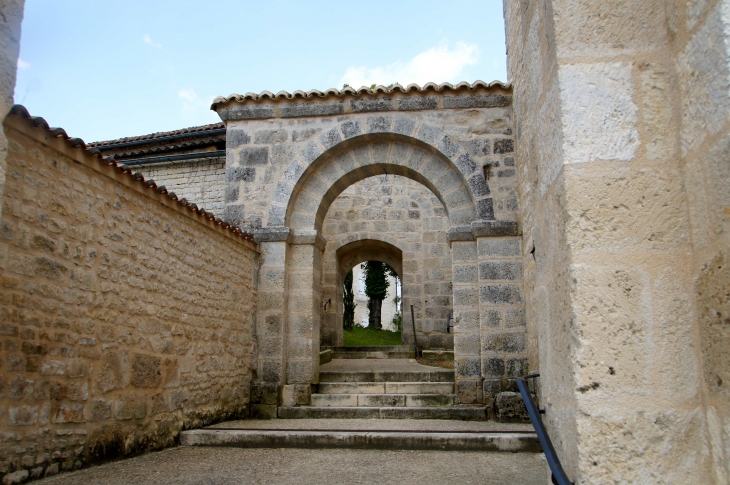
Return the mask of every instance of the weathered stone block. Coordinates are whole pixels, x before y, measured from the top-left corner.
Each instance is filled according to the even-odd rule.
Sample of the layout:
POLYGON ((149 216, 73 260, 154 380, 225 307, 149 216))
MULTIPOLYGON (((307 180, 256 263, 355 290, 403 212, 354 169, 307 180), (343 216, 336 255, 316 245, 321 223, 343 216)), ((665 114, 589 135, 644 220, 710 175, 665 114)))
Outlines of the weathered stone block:
POLYGON ((525 327, 526 323, 525 308, 511 308, 505 310, 505 328, 525 327))
MULTIPOLYGON (((453 159, 458 153, 462 151, 462 148, 457 141, 448 135, 444 135, 439 141, 437 145, 437 149, 449 159, 453 159)), ((468 154, 463 154, 466 155, 468 158, 468 154)))
POLYGON ((244 144, 248 144, 251 140, 250 135, 246 132, 239 129, 232 128, 227 130, 226 135, 226 149, 231 149, 236 148, 244 144))
POLYGON ((7 422, 7 426, 26 426, 35 425, 38 420, 39 409, 38 406, 21 406, 17 407, 11 407, 8 409, 7 422))
MULTIPOLYGON (((251 167, 227 167, 226 172, 226 179, 228 183, 236 182, 241 181, 247 182, 251 182, 255 181, 256 177, 256 172, 255 168, 251 167)), ((238 198, 237 191, 236 192, 236 199, 238 198)))
POLYGON ((145 397, 140 395, 132 395, 126 394, 121 396, 115 404, 115 417, 117 420, 140 419, 145 418, 147 413, 147 405, 145 397))
POLYGON ((277 419, 277 405, 265 404, 251 404, 249 411, 249 417, 252 419, 277 419))
POLYGON ((105 393, 115 389, 120 389, 128 386, 130 381, 128 358, 128 353, 125 351, 111 351, 103 354, 101 366, 97 375, 96 383, 96 387, 101 393, 105 393))
POLYGON ((518 353, 523 352, 526 348, 527 340, 526 335, 522 332, 503 332, 501 333, 497 333, 484 335, 482 339, 483 349, 485 352, 508 353, 518 353))
POLYGON ((311 386, 304 384, 295 384, 291 385, 284 385, 282 391, 282 405, 287 406, 297 406, 310 405, 311 401, 311 386))
POLYGON ((427 124, 422 124, 419 128, 415 136, 418 139, 428 144, 434 145, 440 138, 443 134, 443 132, 437 128, 427 124))
POLYGON ((235 106, 220 108, 217 111, 222 120, 226 121, 233 120, 261 119, 272 118, 275 112, 275 108, 274 105, 257 105, 243 106, 237 105, 235 106))
POLYGON ((481 327, 485 329, 489 329, 500 328, 502 324, 502 310, 489 308, 490 309, 482 309, 480 316, 481 327))
POLYGON ((438 96, 414 96, 412 97, 404 97, 398 99, 398 110, 404 111, 415 110, 435 109, 438 105, 438 96))
POLYGON ((280 108, 281 117, 286 118, 292 117, 313 116, 321 116, 343 114, 344 112, 344 107, 343 102, 325 102, 323 103, 311 102, 309 103, 295 103, 282 105, 280 108))
POLYGON ((350 102, 351 107, 353 112, 357 113, 361 112, 384 111, 390 111, 394 110, 394 102, 392 98, 382 97, 384 98, 368 98, 352 100, 350 102))
POLYGON ((504 423, 513 422, 530 422, 530 418, 521 395, 514 392, 500 392, 495 398, 493 406, 493 416, 495 421, 504 423))
POLYGON ((456 381, 455 385, 457 398, 457 402, 460 404, 473 404, 479 402, 479 392, 480 382, 477 380, 460 380, 462 379, 456 381))
POLYGON ((391 116, 373 116, 367 118, 366 123, 368 133, 373 133, 390 132, 393 119, 391 116))
POLYGON ((479 276, 480 280, 518 280, 522 278, 522 262, 504 261, 487 261, 479 263, 479 276))
POLYGON ((494 220, 494 213, 493 200, 490 198, 484 198, 476 201, 476 214, 479 219, 488 220, 494 220))
POLYGON ((244 147, 239 152, 239 164, 247 167, 256 166, 267 165, 269 160, 269 147, 244 147))
POLYGON ((284 130, 260 130, 255 132, 254 137, 254 144, 272 144, 283 143, 288 140, 288 132, 284 130))
POLYGON ((83 423, 87 421, 86 404, 77 402, 62 402, 53 403, 52 418, 52 423, 60 424, 61 423, 83 423))
POLYGON ((511 105, 511 96, 507 96, 498 94, 474 94, 470 95, 444 96, 443 99, 443 108, 481 108, 504 107, 511 105))
POLYGON ((134 353, 132 359, 131 380, 131 384, 136 387, 158 387, 161 382, 161 361, 160 357, 137 353, 134 353))
POLYGON ((93 422, 102 421, 111 418, 112 414, 112 403, 108 401, 102 400, 95 400, 91 402, 91 421, 93 422))
POLYGON ((510 237, 506 238, 479 238, 477 242, 479 255, 480 259, 485 258, 516 257, 522 256, 521 239, 516 237, 510 237))
POLYGON ((457 357, 455 354, 455 374, 461 378, 481 378, 481 363, 479 357, 457 357))
POLYGON ((506 376, 508 377, 517 378, 525 376, 529 374, 529 359, 525 358, 508 358, 506 364, 506 376))
POLYGON ((495 357, 489 357, 483 359, 482 372, 482 377, 489 379, 499 379, 505 376, 505 362, 503 358, 495 357))

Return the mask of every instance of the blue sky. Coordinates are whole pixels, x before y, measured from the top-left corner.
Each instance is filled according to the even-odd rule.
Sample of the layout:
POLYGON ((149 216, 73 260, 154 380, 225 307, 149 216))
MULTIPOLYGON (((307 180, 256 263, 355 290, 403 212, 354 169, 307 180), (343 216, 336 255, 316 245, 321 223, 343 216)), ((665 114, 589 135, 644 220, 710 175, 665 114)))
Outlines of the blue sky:
POLYGON ((427 0, 345 2, 269 0, 265 1, 193 1, 26 0, 15 102, 26 106, 33 115, 42 116, 53 126, 64 127, 70 135, 93 141, 158 132, 220 121, 208 107, 215 96, 249 92, 341 88, 344 81, 355 87, 372 84, 443 82, 507 80, 502 0, 448 2, 427 0))

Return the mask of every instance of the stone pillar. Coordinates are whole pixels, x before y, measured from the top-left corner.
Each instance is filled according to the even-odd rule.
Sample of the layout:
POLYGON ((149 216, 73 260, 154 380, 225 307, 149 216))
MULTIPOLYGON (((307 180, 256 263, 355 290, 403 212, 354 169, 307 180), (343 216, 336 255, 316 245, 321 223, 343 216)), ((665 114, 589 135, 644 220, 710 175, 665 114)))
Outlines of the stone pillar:
POLYGON ((489 406, 500 391, 518 391, 513 380, 528 373, 529 365, 526 357, 527 341, 522 280, 522 261, 521 238, 514 236, 504 237, 477 237, 479 289, 480 330, 482 351, 481 369, 484 380, 484 402, 489 406))
POLYGON ((479 297, 477 242, 473 240, 456 240, 451 242, 452 258, 453 298, 453 319, 455 375, 457 401, 462 404, 484 403, 482 384, 479 297))
POLYGON ((287 276, 288 244, 291 239, 291 231, 287 228, 266 228, 255 231, 255 240, 259 243, 261 252, 259 272, 259 284, 256 329, 258 352, 257 380, 252 383, 251 396, 251 416, 261 418, 276 418, 276 407, 281 403, 281 387, 286 382, 287 336, 286 322, 289 296, 287 290, 288 280, 287 276))
POLYGON ((324 312, 321 287, 322 255, 326 241, 317 232, 310 235, 298 235, 293 238, 290 247, 290 257, 288 263, 288 288, 289 308, 286 333, 287 347, 286 384, 283 390, 283 404, 288 406, 309 404, 312 384, 318 383, 319 370, 320 328, 324 312))

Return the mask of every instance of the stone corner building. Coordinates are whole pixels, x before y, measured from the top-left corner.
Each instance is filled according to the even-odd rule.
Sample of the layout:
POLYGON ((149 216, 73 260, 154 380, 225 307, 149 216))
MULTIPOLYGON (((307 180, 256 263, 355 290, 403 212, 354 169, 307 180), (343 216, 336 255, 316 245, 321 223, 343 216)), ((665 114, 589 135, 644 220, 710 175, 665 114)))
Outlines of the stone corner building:
MULTIPOLYGON (((18 108, 10 110, 13 79, 2 79, 5 121, 0 154, 0 340, 0 472, 35 477, 109 457, 170 445, 180 430, 238 415, 276 415, 278 406, 306 405, 319 374, 320 347, 342 345, 342 281, 350 267, 376 258, 396 269, 403 282, 403 309, 414 307, 415 322, 404 312, 404 344, 453 350, 458 403, 487 406, 514 378, 538 370, 544 418, 567 473, 577 483, 728 483, 730 432, 730 254, 730 0, 641 0, 598 3, 578 0, 504 0, 510 85, 483 82, 367 89, 233 95, 213 102, 224 123, 88 145, 18 108), (451 312, 454 330, 445 329, 451 312)), ((3 75, 15 72, 22 2, 0 2, 7 23, 1 26, 3 75)))

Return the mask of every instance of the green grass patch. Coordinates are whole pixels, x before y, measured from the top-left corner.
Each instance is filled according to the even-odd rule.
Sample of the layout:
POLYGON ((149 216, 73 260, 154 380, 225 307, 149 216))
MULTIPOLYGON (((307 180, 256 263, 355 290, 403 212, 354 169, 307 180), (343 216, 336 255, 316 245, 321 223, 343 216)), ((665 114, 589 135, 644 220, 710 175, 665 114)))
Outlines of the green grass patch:
POLYGON ((369 328, 364 328, 355 326, 352 330, 343 330, 343 340, 344 346, 401 346, 401 333, 384 330, 369 328))

